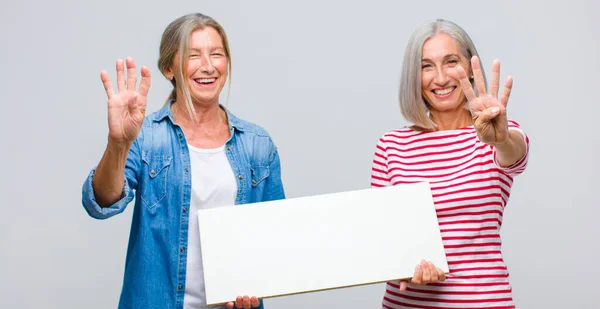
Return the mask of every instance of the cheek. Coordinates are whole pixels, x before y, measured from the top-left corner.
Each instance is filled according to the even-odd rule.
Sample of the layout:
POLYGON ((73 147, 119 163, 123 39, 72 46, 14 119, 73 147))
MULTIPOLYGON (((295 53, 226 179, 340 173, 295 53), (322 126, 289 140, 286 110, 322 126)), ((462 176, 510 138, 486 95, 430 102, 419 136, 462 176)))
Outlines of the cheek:
POLYGON ((188 75, 193 75, 198 70, 200 66, 200 62, 197 60, 189 60, 187 64, 187 71, 188 75))
POLYGON ((421 85, 422 89, 427 89, 433 78, 433 74, 430 73, 432 72, 422 72, 421 77, 421 85))
POLYGON ((221 58, 223 59, 218 59, 213 62, 214 67, 219 71, 221 75, 226 76, 228 72, 227 71, 227 62, 226 58, 221 58))

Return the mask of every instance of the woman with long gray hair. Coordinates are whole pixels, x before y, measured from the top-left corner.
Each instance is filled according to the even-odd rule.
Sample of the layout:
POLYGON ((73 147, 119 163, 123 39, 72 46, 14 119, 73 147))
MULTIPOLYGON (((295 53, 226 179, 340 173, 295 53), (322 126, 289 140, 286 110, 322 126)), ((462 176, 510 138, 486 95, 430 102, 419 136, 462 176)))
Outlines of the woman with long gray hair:
POLYGON ((525 170, 528 160, 529 140, 517 122, 508 119, 506 109, 513 83, 511 76, 507 79, 499 97, 500 63, 497 59, 492 64, 490 87, 486 87, 487 82, 476 48, 468 35, 461 27, 447 20, 437 20, 420 26, 413 34, 406 48, 401 77, 399 100, 402 114, 413 125, 386 132, 377 143, 373 162, 371 183, 373 187, 387 186, 426 181, 430 183, 450 273, 445 273, 430 262, 424 261, 417 265, 410 281, 387 282, 382 308, 514 308, 508 271, 501 254, 500 228, 514 178, 525 170))
MULTIPOLYGON (((133 59, 117 60, 117 93, 105 71, 100 74, 108 97, 108 143, 102 158, 83 184, 82 203, 89 216, 100 219, 106 219, 122 212, 135 196, 135 202, 119 308, 209 308, 206 304, 198 225, 196 210, 230 205, 260 202, 285 198, 280 172, 280 162, 277 149, 267 132, 259 126, 236 117, 218 101, 226 80, 231 78, 231 57, 227 37, 222 27, 213 18, 200 14, 189 14, 176 19, 168 25, 162 36, 158 66, 161 72, 173 85, 173 89, 164 107, 146 116, 146 102, 151 80, 149 68, 141 67, 141 83, 136 90, 136 67, 133 59)), ((229 308, 241 308, 262 307, 262 301, 255 297, 241 296, 225 305, 229 308)), ((222 254, 253 254, 236 252, 222 254)))

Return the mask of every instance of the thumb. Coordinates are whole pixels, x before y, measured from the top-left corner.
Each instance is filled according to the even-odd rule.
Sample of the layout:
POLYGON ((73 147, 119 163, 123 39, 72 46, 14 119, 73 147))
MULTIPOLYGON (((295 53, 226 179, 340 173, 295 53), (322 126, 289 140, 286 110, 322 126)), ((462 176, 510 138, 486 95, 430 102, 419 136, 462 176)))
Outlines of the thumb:
POLYGON ((402 280, 401 282, 400 280, 400 284, 399 291, 401 291, 401 292, 406 290, 407 288, 407 281, 402 280))
POLYGON ((493 119, 500 114, 500 108, 496 106, 497 107, 492 107, 487 109, 480 112, 479 116, 476 121, 476 124, 481 124, 489 122, 493 119))

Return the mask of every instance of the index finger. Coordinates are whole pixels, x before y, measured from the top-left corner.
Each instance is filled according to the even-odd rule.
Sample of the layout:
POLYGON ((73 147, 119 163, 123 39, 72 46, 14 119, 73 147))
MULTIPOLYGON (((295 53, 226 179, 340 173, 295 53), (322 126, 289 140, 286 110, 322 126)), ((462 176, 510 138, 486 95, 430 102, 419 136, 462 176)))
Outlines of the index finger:
POLYGON ((480 62, 478 56, 473 56, 471 60, 471 65, 475 82, 475 85, 478 92, 479 96, 487 94, 486 93, 486 87, 485 82, 481 68, 480 62))
POLYGON ((106 71, 101 71, 101 79, 103 83, 104 88, 106 92, 108 99, 111 99, 114 95, 114 90, 108 74, 106 71))
POLYGON ((137 82, 136 72, 136 68, 134 60, 130 57, 126 57, 127 77, 127 83, 126 85, 128 90, 136 91, 135 90, 137 82))
POLYGON ((473 87, 469 80, 466 72, 462 66, 458 66, 457 68, 457 72, 459 77, 459 81, 462 89, 468 101, 471 101, 477 98, 474 92, 473 87))
POLYGON ((495 98, 497 98, 498 94, 499 86, 500 66, 500 61, 497 59, 493 61, 492 68, 492 72, 490 86, 490 95, 495 98))
POLYGON ((260 300, 255 296, 254 295, 251 299, 251 303, 252 307, 258 307, 260 304, 260 300))

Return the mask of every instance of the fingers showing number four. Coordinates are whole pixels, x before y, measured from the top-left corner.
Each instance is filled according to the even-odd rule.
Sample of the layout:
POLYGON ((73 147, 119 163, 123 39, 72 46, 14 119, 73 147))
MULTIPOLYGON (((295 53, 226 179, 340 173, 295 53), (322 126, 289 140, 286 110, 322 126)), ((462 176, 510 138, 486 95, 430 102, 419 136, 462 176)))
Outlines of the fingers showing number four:
MULTIPOLYGON (((136 68, 135 62, 132 58, 128 57, 126 58, 127 78, 125 76, 125 67, 122 59, 118 59, 116 63, 117 81, 117 88, 118 92, 129 91, 135 92, 137 83, 136 68)), ((138 94, 143 97, 147 96, 151 81, 150 70, 146 67, 142 65, 141 71, 142 79, 139 86, 138 94)), ((108 74, 106 71, 101 71, 101 78, 108 98, 110 99, 116 95, 108 74)))
MULTIPOLYGON (((475 84, 478 94, 476 94, 466 72, 463 67, 459 66, 457 70, 461 87, 469 103, 477 103, 477 99, 485 96, 489 96, 495 99, 498 99, 499 84, 500 76, 500 61, 496 59, 493 61, 489 95, 486 90, 486 85, 479 59, 476 55, 471 58, 471 65, 475 84)), ((506 107, 509 99, 513 83, 512 77, 508 75, 499 103, 506 107)), ((491 106, 480 107, 475 105, 474 110, 481 110, 491 106)))

